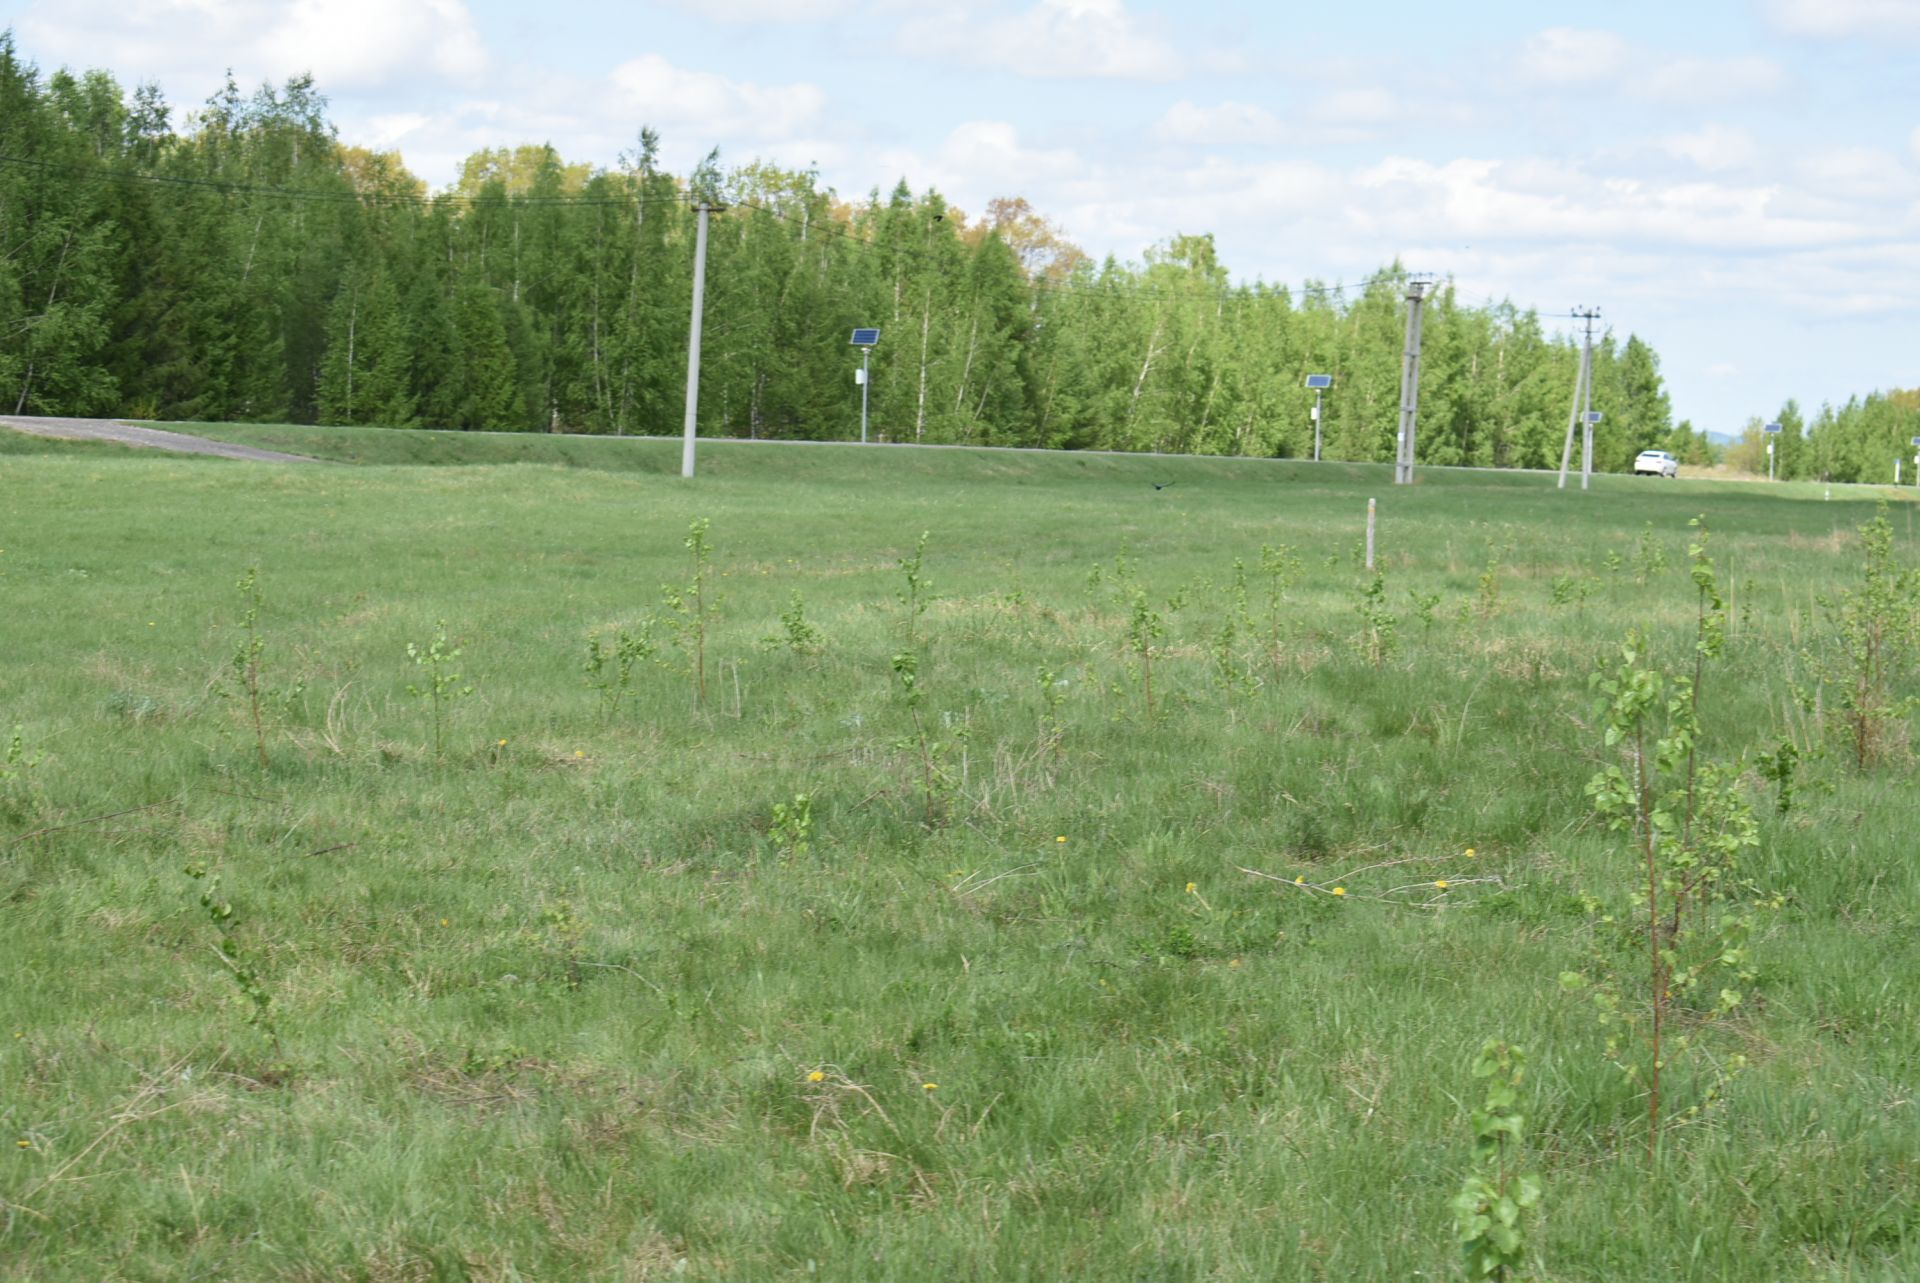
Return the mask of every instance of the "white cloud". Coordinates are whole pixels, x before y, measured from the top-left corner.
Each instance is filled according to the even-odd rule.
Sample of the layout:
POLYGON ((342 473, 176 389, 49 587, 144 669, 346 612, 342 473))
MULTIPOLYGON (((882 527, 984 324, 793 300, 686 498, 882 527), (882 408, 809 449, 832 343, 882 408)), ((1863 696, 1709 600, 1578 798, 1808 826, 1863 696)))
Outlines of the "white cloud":
POLYGON ((1759 154, 1759 148, 1752 135, 1745 130, 1721 124, 1709 123, 1694 131, 1669 135, 1659 141, 1659 149, 1676 158, 1685 160, 1702 170, 1717 172, 1743 167, 1753 162, 1759 154))
POLYGON ((1688 182, 1666 184, 1573 172, 1557 191, 1506 182, 1502 161, 1466 158, 1442 164, 1392 157, 1355 175, 1355 185, 1382 198, 1348 211, 1349 219, 1397 239, 1448 232, 1461 241, 1536 241, 1593 242, 1623 246, 1659 245, 1671 252, 1786 251, 1854 242, 1875 236, 1876 231, 1867 221, 1780 214, 1773 208, 1778 192, 1774 187, 1688 182))
POLYGON ((1029 148, 1022 143, 1015 126, 1003 121, 975 121, 962 124, 951 131, 940 151, 940 160, 947 168, 1017 186, 1043 176, 1059 179, 1068 177, 1082 168, 1079 158, 1071 150, 1029 148))
POLYGON ((1522 45, 1514 68, 1521 82, 1543 88, 1609 90, 1666 105, 1744 99, 1778 90, 1787 81, 1784 71, 1771 60, 1755 56, 1708 58, 1669 55, 1637 47, 1616 32, 1558 27, 1537 32, 1522 45))
POLYGON ((849 15, 859 6, 859 0, 668 0, 673 6, 702 18, 730 24, 781 25, 800 25, 832 21, 849 15))
MULTIPOLYGON (((1205 108, 1185 100, 1173 104, 1150 130, 1155 140, 1183 146, 1286 145, 1302 146, 1367 142, 1383 137, 1387 127, 1408 120, 1413 113, 1393 94, 1381 88, 1340 89, 1308 105, 1295 120, 1285 120, 1262 106, 1241 102, 1224 102, 1205 108)), ((1458 121, 1458 109, 1436 109, 1436 116, 1458 121)))
POLYGON ((1834 146, 1813 151, 1799 159, 1798 168, 1813 196, 1865 201, 1891 201, 1910 197, 1916 192, 1916 179, 1894 154, 1879 148, 1855 146, 1834 146))
POLYGON ((936 16, 910 21, 900 29, 900 46, 916 55, 999 69, 1034 78, 1101 78, 1131 80, 1169 80, 1183 73, 1186 62, 1165 39, 1146 30, 1120 0, 1040 0, 1031 8, 1013 15, 981 19, 955 6, 936 16))
POLYGON ((1790 34, 1830 39, 1858 37, 1920 37, 1920 4, 1912 0, 1771 0, 1767 7, 1774 24, 1790 34))
POLYGON ((547 141, 554 144, 565 160, 609 167, 634 144, 641 125, 655 126, 662 136, 662 162, 669 170, 685 174, 716 144, 727 165, 757 159, 799 169, 817 162, 844 173, 848 167, 846 141, 826 135, 825 92, 810 84, 765 85, 680 67, 652 54, 627 61, 596 78, 521 69, 502 79, 495 94, 450 100, 443 94, 408 102, 398 109, 370 108, 363 115, 347 109, 338 117, 342 139, 400 150, 409 168, 435 188, 454 181, 465 158, 481 148, 547 141))
POLYGON ((1337 126, 1380 126, 1400 118, 1402 114, 1400 103, 1391 92, 1381 88, 1351 88, 1338 90, 1314 104, 1309 112, 1310 117, 1320 123, 1337 126))
POLYGON ((462 0, 297 0, 281 7, 260 39, 260 51, 270 65, 313 71, 324 86, 339 88, 377 87, 399 74, 418 75, 423 68, 445 79, 462 80, 476 76, 486 68, 487 57, 462 0))
MULTIPOLYGON (((1699 311, 1703 299, 1774 315, 1845 317, 1913 310, 1887 282, 1920 274, 1920 223, 1902 206, 1860 195, 1809 196, 1809 175, 1785 172, 1775 181, 1728 181, 1708 169, 1678 181, 1645 172, 1643 151, 1595 160, 1555 157, 1429 159, 1399 156, 1342 167, 1269 154, 1239 159, 1188 147, 1082 153, 1031 148, 1009 125, 993 121, 957 130, 934 155, 894 154, 887 172, 929 177, 962 208, 978 209, 993 195, 1023 194, 1098 258, 1110 252, 1128 258, 1177 231, 1212 231, 1235 278, 1357 280, 1397 258, 1414 268, 1455 274, 1464 292, 1559 312, 1572 301, 1602 299, 1613 316, 1667 349, 1657 317, 1676 325, 1699 311)), ((1246 103, 1169 110, 1155 130, 1168 143, 1189 128, 1289 128, 1246 103)), ((1703 129, 1707 159, 1722 156, 1741 139, 1703 129)))
POLYGON ((203 93, 218 88, 229 66, 243 85, 312 71, 324 93, 378 88, 398 77, 456 82, 471 81, 488 67, 486 52, 463 0, 213 0, 157 0, 140 6, 104 0, 36 0, 18 20, 22 45, 50 61, 84 67, 107 65, 128 80, 153 79, 203 93))
POLYGON ((1624 38, 1613 32, 1557 27, 1536 33, 1522 46, 1518 69, 1524 79, 1543 85, 1583 86, 1615 80, 1627 69, 1632 50, 1624 38))
POLYGON ((996 120, 976 120, 954 127, 930 153, 906 149, 885 150, 867 159, 874 171, 908 179, 915 190, 938 189, 954 204, 975 212, 995 197, 1038 193, 1050 203, 1035 205, 1057 218, 1064 201, 1058 195, 1084 181, 1100 182, 1080 155, 1070 149, 1029 146, 1012 123, 996 120))
POLYGON ((1742 100, 1777 92, 1788 82, 1783 69, 1766 58, 1749 56, 1712 59, 1683 57, 1657 61, 1628 78, 1627 87, 1634 94, 1657 102, 1675 104, 1742 100))
POLYGON ((1284 128, 1279 118, 1264 108, 1246 103, 1224 102, 1212 107, 1202 107, 1184 100, 1171 106, 1153 127, 1153 136, 1159 140, 1179 144, 1224 146, 1228 145, 1272 143, 1282 138, 1284 128))
POLYGON ((1916 161, 1920 163, 1920 127, 1916 127, 1909 136, 1908 143, 1909 152, 1916 161))
POLYGON ((731 80, 718 74, 677 68, 658 55, 648 54, 619 65, 611 74, 611 83, 622 107, 636 119, 667 128, 680 125, 701 129, 705 136, 744 134, 770 139, 791 137, 820 116, 827 97, 817 86, 804 83, 769 86, 731 80))
POLYGON ((408 139, 433 123, 432 117, 417 112, 403 112, 370 117, 366 122, 367 127, 363 136, 355 137, 356 144, 375 150, 386 150, 399 147, 408 139))

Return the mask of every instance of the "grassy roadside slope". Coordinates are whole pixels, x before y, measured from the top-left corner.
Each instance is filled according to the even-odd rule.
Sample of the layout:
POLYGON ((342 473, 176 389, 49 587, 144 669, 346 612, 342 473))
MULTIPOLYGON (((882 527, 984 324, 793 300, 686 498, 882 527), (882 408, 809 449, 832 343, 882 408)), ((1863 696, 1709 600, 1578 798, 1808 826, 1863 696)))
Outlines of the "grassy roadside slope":
MULTIPOLYGON (((42 1279, 1315 1278, 1449 1277, 1448 1200, 1468 1166, 1469 1059, 1493 1035, 1531 1049, 1529 1161, 1548 1189, 1533 1248, 1551 1279, 1899 1279, 1920 1272, 1911 1066, 1920 1050, 1910 765, 1852 772, 1790 697, 1823 591, 1856 578, 1864 501, 1803 501, 1790 489, 1604 479, 1585 497, 1521 475, 1430 472, 1408 493, 1368 466, 709 444, 689 487, 674 443, 248 427, 219 436, 367 465, 315 470, 95 453, 0 457, 0 720, 40 762, 0 785, 0 902, 8 906, 0 994, 0 1276, 42 1279), (1606 1032, 1557 978, 1619 943, 1582 898, 1627 915, 1632 857, 1594 821, 1582 788, 1604 758, 1586 676, 1637 625, 1678 663, 1693 619, 1684 523, 1705 511, 1733 600, 1729 658, 1707 679, 1708 734, 1726 758, 1793 738, 1809 753, 1792 812, 1764 809, 1750 875, 1787 899, 1760 942, 1756 996, 1707 1046, 1751 1061, 1716 1106, 1676 1130, 1655 1180, 1640 1153, 1643 1100, 1603 1055, 1606 1032), (682 536, 707 517, 720 596, 703 707, 686 672, 644 664, 613 711, 582 680, 587 637, 637 629, 689 570, 682 536), (269 766, 229 678, 244 567, 260 566, 269 766), (1399 646, 1376 667, 1360 637, 1358 544, 1367 495, 1380 499, 1384 596, 1399 646), (441 758, 406 650, 442 621, 463 652, 441 758), (189 863, 217 873, 238 955, 270 994, 274 1036, 249 1023, 189 863), (1164 620, 1150 717, 1114 585, 1118 555, 1164 620), (898 564, 924 529, 934 597, 909 642, 898 564), (911 650, 924 693, 918 730, 890 666, 911 650), (783 645, 797 596, 818 653, 783 645), (1261 572, 1263 546, 1293 551, 1284 586, 1261 572), (949 782, 927 795, 921 733, 949 782), (809 830, 774 823, 808 798, 809 830)), ((1675 1069, 1675 1109, 1700 1098, 1706 1078, 1675 1069)))

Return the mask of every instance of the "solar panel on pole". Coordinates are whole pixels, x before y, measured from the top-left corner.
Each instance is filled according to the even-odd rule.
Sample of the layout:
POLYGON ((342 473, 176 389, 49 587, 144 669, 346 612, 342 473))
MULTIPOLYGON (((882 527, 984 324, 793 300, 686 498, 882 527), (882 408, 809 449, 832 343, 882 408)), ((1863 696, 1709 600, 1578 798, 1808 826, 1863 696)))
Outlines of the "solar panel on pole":
POLYGON ((861 389, 861 441, 864 445, 868 441, 868 417, 870 378, 870 357, 872 349, 879 342, 880 330, 875 327, 862 327, 853 329, 851 343, 862 351, 862 364, 859 377, 861 389))
POLYGON ((1322 422, 1322 392, 1333 385, 1333 376, 1329 374, 1308 374, 1304 383, 1307 388, 1315 391, 1315 400, 1312 413, 1314 428, 1314 443, 1313 458, 1317 463, 1321 458, 1322 422))

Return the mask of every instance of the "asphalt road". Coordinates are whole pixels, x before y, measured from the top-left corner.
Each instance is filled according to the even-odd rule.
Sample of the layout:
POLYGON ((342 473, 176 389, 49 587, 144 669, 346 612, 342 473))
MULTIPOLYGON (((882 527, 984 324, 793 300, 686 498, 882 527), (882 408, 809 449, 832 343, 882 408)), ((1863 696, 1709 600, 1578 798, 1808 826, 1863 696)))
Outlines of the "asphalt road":
POLYGON ((0 427, 47 437, 101 441, 181 453, 270 462, 313 463, 311 458, 207 439, 186 434, 108 420, 9 416, 0 416, 0 427))

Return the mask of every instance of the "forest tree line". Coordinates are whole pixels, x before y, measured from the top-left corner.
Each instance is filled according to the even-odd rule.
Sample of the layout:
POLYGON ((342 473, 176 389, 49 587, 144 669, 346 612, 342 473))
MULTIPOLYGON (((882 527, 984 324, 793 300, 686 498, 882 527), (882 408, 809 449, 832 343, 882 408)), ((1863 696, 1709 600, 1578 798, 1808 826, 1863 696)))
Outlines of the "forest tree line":
MULTIPOLYGON (((1339 460, 1393 457, 1408 278, 1396 265, 1355 286, 1234 284, 1209 235, 1173 235, 1136 263, 1090 260, 1020 198, 997 200, 977 219, 908 184, 845 201, 809 172, 707 162, 684 177, 664 171, 650 130, 610 168, 567 163, 548 145, 480 151, 450 190, 430 195, 397 156, 343 144, 310 77, 244 95, 232 81, 180 120, 152 85, 127 93, 105 72, 42 74, 0 33, 0 411, 192 421, 274 421, 614 434, 677 433, 682 418, 697 202, 711 202, 699 431, 741 437, 847 439, 859 432, 853 327, 879 326, 870 387, 873 431, 888 440, 1302 457, 1313 449, 1305 373, 1330 373, 1323 453, 1339 460)), ((1472 306, 1443 281, 1426 305, 1419 452, 1431 464, 1557 467, 1579 359, 1574 342, 1508 302, 1472 306)), ((1708 439, 1673 420, 1656 353, 1641 339, 1605 337, 1595 353, 1596 467, 1624 471, 1638 450, 1660 446, 1705 463, 1708 439)), ((1822 467, 1871 469, 1872 449, 1816 452, 1822 467)), ((1822 424, 1878 417, 1848 408, 1822 424)))
POLYGON ((1765 445, 1770 436, 1775 445, 1774 474, 1783 479, 1886 483, 1895 480, 1897 459, 1903 464, 1896 474, 1910 484, 1918 476, 1913 438, 1920 437, 1920 389, 1897 389, 1849 398, 1842 406, 1825 405, 1810 418, 1795 400, 1789 400, 1769 422, 1780 424, 1781 432, 1769 435, 1759 418, 1748 421, 1739 439, 1725 449, 1725 461, 1736 469, 1762 476, 1769 472, 1765 445))

